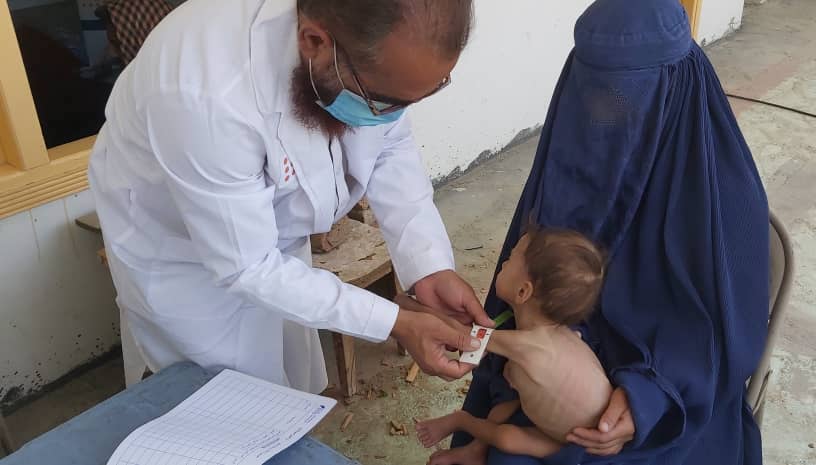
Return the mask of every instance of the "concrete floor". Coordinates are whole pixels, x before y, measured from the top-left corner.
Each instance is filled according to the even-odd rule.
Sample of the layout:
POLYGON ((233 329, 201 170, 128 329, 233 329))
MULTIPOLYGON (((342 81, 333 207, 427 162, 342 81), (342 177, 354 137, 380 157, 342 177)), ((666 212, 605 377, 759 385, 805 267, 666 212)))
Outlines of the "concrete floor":
MULTIPOLYGON (((816 464, 816 336, 816 184, 816 119, 763 106, 735 102, 734 107, 765 184, 771 206, 788 228, 793 239, 797 264, 795 285, 788 317, 773 362, 774 373, 763 427, 766 463, 774 465, 816 464)), ((729 91, 816 113, 816 2, 809 0, 773 0, 761 6, 747 8, 742 30, 708 50, 724 85, 729 91)))
MULTIPOLYGON (((816 465, 816 333, 816 159, 816 120, 763 106, 734 101, 734 107, 765 182, 772 206, 789 228, 796 246, 797 275, 790 313, 773 361, 774 373, 763 430, 766 461, 769 465, 816 465)), ((461 405, 468 381, 448 383, 422 375, 412 385, 403 381, 410 360, 397 355, 394 343, 385 347, 358 342, 362 395, 352 398, 349 406, 342 402, 314 433, 318 438, 365 465, 392 464, 424 464, 428 454, 413 437, 389 436, 389 421, 410 425, 414 418, 424 418, 449 412, 461 405), (338 427, 348 411, 355 414, 345 433, 338 427)), ((726 90, 816 112, 816 3, 811 0, 770 0, 764 5, 747 7, 742 30, 707 49, 726 90)), ((508 223, 535 153, 536 140, 528 140, 438 190, 438 203, 454 244, 461 273, 483 294, 487 290, 508 223)), ((111 361, 12 413, 7 420, 18 439, 26 441, 121 389, 121 361, 111 361)))

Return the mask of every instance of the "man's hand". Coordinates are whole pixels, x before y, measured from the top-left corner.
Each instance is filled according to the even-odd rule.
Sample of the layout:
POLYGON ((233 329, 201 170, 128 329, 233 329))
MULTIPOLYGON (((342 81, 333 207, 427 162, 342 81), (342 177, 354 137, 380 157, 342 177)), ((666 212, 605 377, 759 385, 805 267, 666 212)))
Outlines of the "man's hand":
MULTIPOLYGON (((450 326, 458 331, 470 332, 472 323, 463 323, 459 317, 463 315, 459 312, 453 312, 446 310, 432 308, 422 304, 418 301, 406 294, 399 294, 394 298, 394 302, 399 306, 401 310, 405 310, 413 312, 427 313, 435 316, 450 326)), ((448 348, 452 351, 455 351, 455 348, 448 348)))
MULTIPOLYGON (((453 312, 445 310, 436 309, 423 305, 413 298, 405 294, 399 294, 394 298, 394 302, 399 306, 401 310, 407 310, 413 312, 427 313, 437 317, 449 326, 460 332, 469 333, 471 330, 471 323, 462 323, 461 319, 456 319, 457 316, 461 317, 463 315, 459 312, 453 312)), ((446 348, 449 352, 455 352, 459 349, 447 345, 446 348)))
POLYGON ((628 442, 634 438, 635 428, 626 393, 623 389, 617 388, 613 393, 606 411, 601 418, 597 429, 576 428, 567 438, 568 441, 584 447, 588 453, 601 456, 609 456, 618 454, 628 442))
POLYGON ((445 312, 451 317, 468 326, 474 322, 485 327, 494 327, 493 321, 488 317, 470 285, 466 282, 453 271, 447 270, 435 273, 422 279, 415 284, 414 289, 418 300, 423 304, 436 310, 445 312))
POLYGON ((392 334, 409 353, 424 372, 450 380, 460 378, 472 370, 475 366, 454 360, 448 358, 446 347, 453 347, 459 350, 472 351, 480 348, 480 341, 469 336, 469 328, 460 327, 455 328, 447 324, 432 314, 410 311, 400 309, 392 334))

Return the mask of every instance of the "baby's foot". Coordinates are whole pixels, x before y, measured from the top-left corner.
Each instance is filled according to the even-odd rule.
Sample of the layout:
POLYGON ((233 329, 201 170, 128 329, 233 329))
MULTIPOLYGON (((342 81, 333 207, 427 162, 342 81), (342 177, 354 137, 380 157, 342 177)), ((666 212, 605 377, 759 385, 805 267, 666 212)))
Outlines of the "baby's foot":
POLYGON ((447 450, 439 451, 433 454, 428 461, 428 465, 486 465, 487 459, 487 448, 476 441, 474 441, 464 447, 447 450))
POLYGON ((459 416, 464 413, 460 411, 435 419, 418 422, 416 426, 417 435, 421 443, 427 448, 432 447, 448 436, 457 431, 459 423, 459 416))

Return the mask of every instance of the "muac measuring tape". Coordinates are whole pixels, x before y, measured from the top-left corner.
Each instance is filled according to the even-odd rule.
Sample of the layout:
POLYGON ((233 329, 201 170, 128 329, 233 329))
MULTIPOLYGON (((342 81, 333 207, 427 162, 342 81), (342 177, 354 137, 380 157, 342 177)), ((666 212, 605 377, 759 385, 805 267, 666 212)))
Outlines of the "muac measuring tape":
POLYGON ((481 345, 479 349, 475 351, 461 353, 460 362, 478 365, 482 358, 486 350, 490 336, 494 330, 499 328, 514 317, 513 312, 509 310, 504 312, 494 319, 495 328, 489 328, 474 324, 471 333, 471 337, 481 340, 481 345))

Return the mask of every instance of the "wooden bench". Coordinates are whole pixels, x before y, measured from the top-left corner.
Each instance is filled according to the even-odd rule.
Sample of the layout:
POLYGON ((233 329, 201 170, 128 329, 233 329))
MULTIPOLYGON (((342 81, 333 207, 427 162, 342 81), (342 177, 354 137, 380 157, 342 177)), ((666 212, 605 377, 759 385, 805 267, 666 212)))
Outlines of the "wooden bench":
MULTIPOLYGON (((348 220, 349 230, 344 233, 345 240, 336 249, 324 254, 313 254, 313 267, 332 271, 344 282, 367 290, 380 280, 386 284, 383 297, 392 300, 400 290, 386 245, 378 228, 353 220, 348 220)), ((333 333, 334 347, 337 362, 341 388, 345 396, 353 395, 357 392, 356 363, 354 344, 354 337, 333 333)), ((398 345, 398 349, 402 355, 406 354, 405 350, 398 345)))
MULTIPOLYGON (((386 245, 378 228, 355 220, 348 219, 342 224, 345 229, 342 234, 344 240, 337 248, 325 254, 313 254, 313 266, 335 273, 342 281, 364 289, 369 289, 376 283, 381 284, 384 289, 381 293, 383 297, 392 300, 400 290, 386 245)), ((357 393, 357 372, 354 337, 333 333, 333 343, 337 365, 340 385, 343 395, 349 397, 357 393)), ((76 224, 84 229, 101 234, 102 230, 96 213, 76 219, 76 224)), ((107 264, 106 250, 102 249, 97 252, 102 263, 107 264)), ((399 354, 406 355, 405 349, 398 345, 399 354)))

